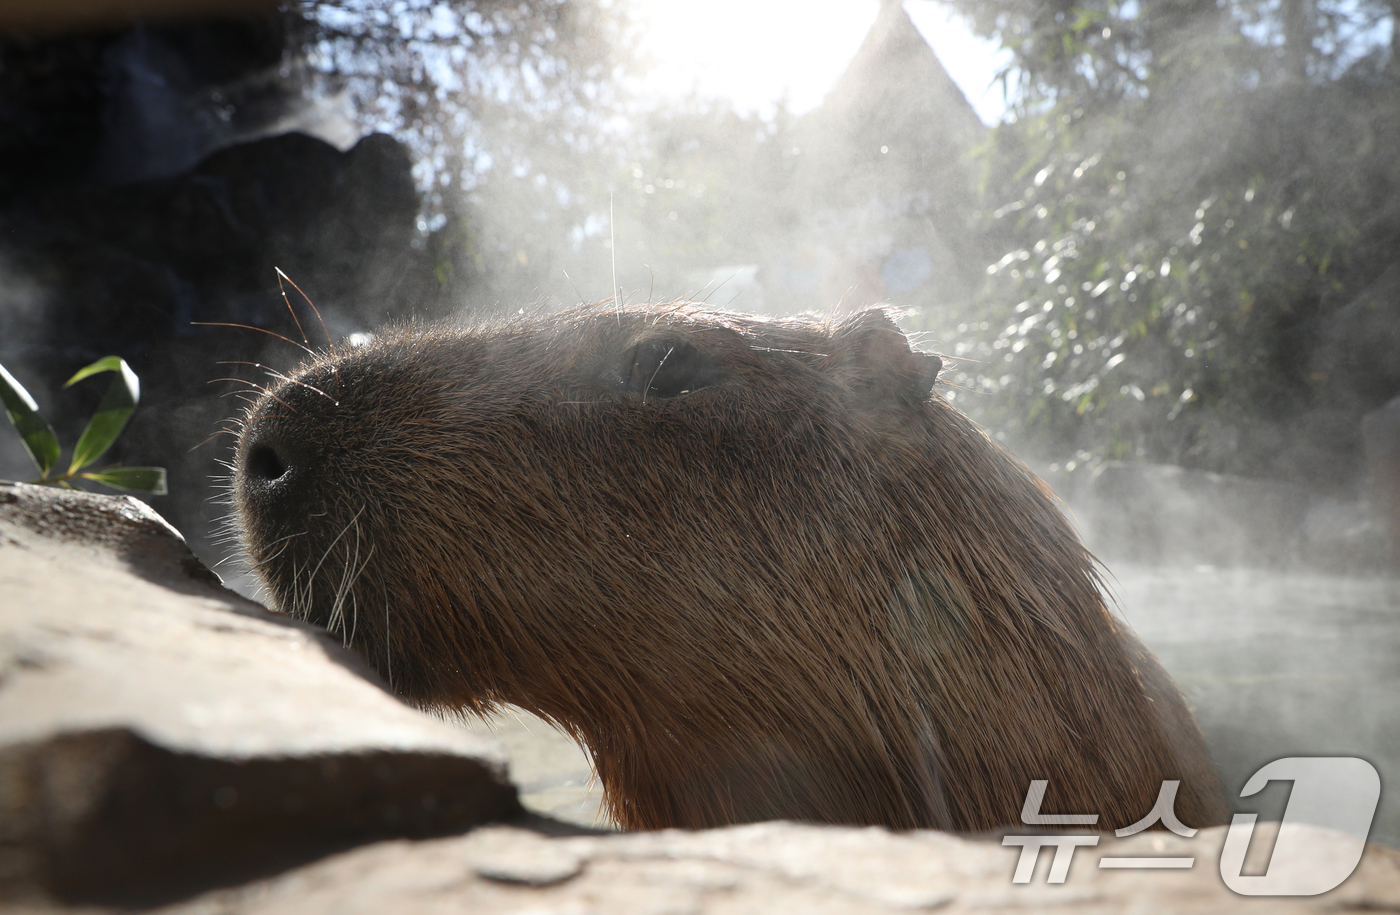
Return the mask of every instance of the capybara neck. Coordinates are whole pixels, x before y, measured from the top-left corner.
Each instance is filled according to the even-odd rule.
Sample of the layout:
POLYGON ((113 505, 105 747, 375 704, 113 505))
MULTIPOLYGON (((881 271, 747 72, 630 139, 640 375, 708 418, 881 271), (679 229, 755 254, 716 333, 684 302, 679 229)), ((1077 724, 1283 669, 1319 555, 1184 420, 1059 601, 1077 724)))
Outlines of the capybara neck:
POLYGON ((933 391, 941 360, 913 350, 886 313, 872 310, 840 322, 760 319, 688 304, 653 307, 591 306, 494 325, 400 327, 362 348, 313 359, 250 408, 239 444, 233 490, 244 546, 274 608, 339 632, 401 695, 421 705, 480 711, 511 702, 558 724, 591 752, 611 813, 624 828, 701 827, 768 819, 978 830, 1017 824, 1031 779, 1049 780, 1043 811, 1099 814, 1099 829, 1134 824, 1151 810, 1163 780, 1181 780, 1175 812, 1190 826, 1222 822, 1225 812, 1215 774, 1185 703, 1150 655, 1106 612, 1092 560, 1037 479, 933 391))

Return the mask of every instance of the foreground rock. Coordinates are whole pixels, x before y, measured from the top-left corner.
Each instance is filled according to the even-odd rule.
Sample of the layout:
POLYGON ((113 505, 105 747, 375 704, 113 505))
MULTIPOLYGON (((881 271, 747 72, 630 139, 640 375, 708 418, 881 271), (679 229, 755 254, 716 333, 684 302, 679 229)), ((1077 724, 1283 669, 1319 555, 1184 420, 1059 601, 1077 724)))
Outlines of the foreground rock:
MULTIPOLYGON (((1065 883, 1047 883, 1054 850, 1043 849, 1031 880, 1021 885, 1011 882, 1020 849, 1003 847, 998 840, 972 840, 931 832, 894 835, 882 829, 849 829, 771 823, 692 833, 675 832, 553 839, 510 827, 485 827, 463 837, 423 842, 391 842, 356 850, 269 880, 215 893, 172 907, 170 915, 249 915, 448 912, 651 913, 790 912, 827 913, 1057 911, 1080 913, 1257 911, 1261 912, 1392 911, 1400 907, 1400 852, 1371 845, 1352 877, 1332 892, 1316 897, 1241 897, 1226 888, 1217 869, 1225 827, 1203 831, 1193 840, 1156 832, 1116 842, 1110 835, 1074 854, 1065 883), (1194 856, 1190 869, 1149 870, 1100 867, 1106 858, 1194 856)), ((1339 834, 1316 829, 1311 837, 1320 860, 1346 840, 1339 834)), ((1254 852, 1268 852, 1273 838, 1262 834, 1254 839, 1254 852)))
POLYGON ((381 689, 325 634, 281 619, 223 589, 185 548, 177 533, 137 501, 7 484, 0 490, 0 892, 12 897, 41 891, 66 899, 155 898, 286 867, 347 846, 385 837, 439 835, 515 814, 520 809, 501 754, 491 744, 407 708, 381 689))
MULTIPOLYGON (((580 835, 541 819, 522 818, 500 754, 470 734, 405 708, 323 633, 289 622, 221 589, 165 523, 136 501, 0 484, 0 907, 12 912, 107 911, 153 908, 169 913, 517 912, 825 912, 960 911, 1205 912, 1250 908, 1263 912, 1400 911, 1400 851, 1369 845, 1353 876, 1323 896, 1249 898, 1233 894, 1219 875, 1224 828, 1206 830, 1189 840, 1159 831, 1076 849, 1064 883, 1050 883, 1054 848, 1043 849, 1027 883, 1014 883, 1021 848, 983 837, 770 823, 693 833, 580 835), (1103 858, 1190 857, 1190 869, 1102 868, 1103 858)), ((1289 873, 1297 881, 1357 845, 1349 837, 1305 827, 1309 856, 1289 873)), ((1244 873, 1262 873, 1274 844, 1271 826, 1260 825, 1244 873)))

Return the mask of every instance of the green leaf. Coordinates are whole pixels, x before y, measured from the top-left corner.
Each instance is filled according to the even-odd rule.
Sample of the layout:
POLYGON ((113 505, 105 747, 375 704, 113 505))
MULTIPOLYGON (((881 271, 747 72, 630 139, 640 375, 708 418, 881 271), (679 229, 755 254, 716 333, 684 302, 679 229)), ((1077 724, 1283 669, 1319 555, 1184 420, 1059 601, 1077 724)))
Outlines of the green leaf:
POLYGON ((159 495, 167 495, 167 480, 165 467, 127 467, 123 466, 79 474, 82 478, 92 480, 116 488, 159 495))
POLYGON ((129 371, 124 361, 120 357, 110 356, 99 360, 81 369, 64 384, 65 388, 93 375, 106 371, 122 371, 125 367, 129 371))
POLYGON ((60 451, 56 435, 38 411, 37 404, 24 387, 0 365, 0 398, 3 402, 8 416, 20 434, 24 445, 40 472, 41 476, 46 476, 58 460, 60 451))
POLYGON ((107 357, 79 371, 65 386, 99 372, 113 371, 118 374, 107 390, 74 449, 73 457, 68 473, 73 473, 90 464, 103 454, 121 432, 139 400, 139 381, 126 362, 118 357, 107 357))

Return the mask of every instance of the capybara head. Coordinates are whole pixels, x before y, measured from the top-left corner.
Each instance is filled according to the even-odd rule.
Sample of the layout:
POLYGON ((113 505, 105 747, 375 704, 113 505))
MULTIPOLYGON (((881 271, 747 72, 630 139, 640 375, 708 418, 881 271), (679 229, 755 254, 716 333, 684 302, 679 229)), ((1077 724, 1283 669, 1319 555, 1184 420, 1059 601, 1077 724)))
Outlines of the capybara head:
POLYGON ((875 309, 840 322, 765 319, 675 303, 648 307, 592 306, 480 327, 401 327, 362 348, 311 360, 251 407, 239 442, 233 492, 244 546, 274 608, 339 632, 403 696, 421 705, 482 711, 511 702, 558 724, 591 752, 613 817, 624 827, 707 826, 772 818, 975 830, 1016 823, 1031 779, 1048 779, 1045 811, 1100 814, 1100 829, 1129 825, 1151 811, 1163 779, 1182 779, 1176 813, 1196 826, 1222 818, 1218 787, 1189 712, 1154 661, 1105 611, 1092 562, 1040 482, 933 391, 941 361, 913 350, 888 315, 875 309))

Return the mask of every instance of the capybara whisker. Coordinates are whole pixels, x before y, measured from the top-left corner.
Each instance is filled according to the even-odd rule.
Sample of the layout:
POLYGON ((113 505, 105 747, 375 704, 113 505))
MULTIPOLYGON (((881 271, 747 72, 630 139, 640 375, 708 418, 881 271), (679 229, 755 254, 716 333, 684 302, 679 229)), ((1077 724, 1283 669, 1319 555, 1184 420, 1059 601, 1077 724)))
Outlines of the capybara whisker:
MULTIPOLYGON (((303 344, 309 347, 309 341, 294 308, 292 306, 287 295, 283 284, 284 280, 290 283, 291 281, 281 269, 275 267, 279 291, 289 314, 296 326, 297 330, 301 337, 303 344)), ((306 298, 304 292, 302 297, 306 298)), ((328 341, 329 344, 329 335, 327 335, 328 341)))
POLYGON ((757 352, 781 353, 796 354, 823 358, 827 358, 829 354, 813 352, 802 350, 784 349, 772 347, 765 347, 756 345, 752 345, 748 348, 757 352))
MULTIPOLYGON (((309 590, 326 559, 331 556, 335 547, 349 530, 355 525, 366 506, 362 505, 358 511, 342 526, 339 532, 325 547, 316 565, 306 577, 306 585, 309 590)), ((325 517, 326 512, 311 514, 311 517, 325 517)), ((310 529, 299 532, 302 536, 310 533, 310 529)))
MULTIPOLYGON (((232 360, 219 362, 220 365, 241 365, 250 366, 260 370, 272 379, 283 382, 306 386, 311 390, 329 399, 333 399, 317 388, 307 385, 303 382, 290 378, 286 375, 260 363, 245 361, 232 360)), ((214 381, 235 381, 256 387, 260 390, 265 390, 244 379, 230 377, 224 378, 212 379, 210 383, 214 381)))
POLYGON ((302 350, 309 356, 315 357, 317 354, 306 345, 297 342, 267 329, 245 324, 221 322, 191 322, 192 326, 228 327, 238 329, 250 330, 266 334, 288 343, 302 350))
POLYGON ((694 303, 625 305, 617 294, 603 303, 469 327, 407 324, 343 352, 316 353, 255 400, 242 425, 231 486, 242 544, 273 608, 336 631, 403 697, 426 708, 479 713, 512 703, 560 727, 589 751, 612 818, 626 828, 701 827, 768 819, 964 830, 1018 826, 1030 782, 1047 779, 1046 810, 1098 815, 1097 829, 1128 827, 1152 811, 1163 781, 1180 780, 1175 815, 1193 827, 1223 822, 1227 814, 1217 777, 1185 701, 1149 652, 1106 609, 1099 569, 1042 483, 939 394, 940 356, 914 351, 887 311, 874 309, 836 320, 757 318, 694 303))
POLYGON ((384 632, 385 664, 384 673, 391 692, 394 688, 392 662, 392 644, 389 626, 389 607, 387 597, 384 603, 385 623, 384 632))
POLYGON ((357 605, 355 595, 352 589, 356 578, 362 573, 373 553, 373 546, 369 551, 363 564, 359 560, 360 539, 357 525, 354 550, 348 552, 347 558, 342 569, 341 578, 333 604, 332 618, 339 618, 341 629, 345 636, 344 643, 348 648, 353 639, 353 630, 351 622, 344 613, 344 607, 347 599, 357 619, 357 605))

